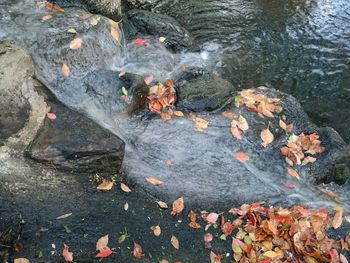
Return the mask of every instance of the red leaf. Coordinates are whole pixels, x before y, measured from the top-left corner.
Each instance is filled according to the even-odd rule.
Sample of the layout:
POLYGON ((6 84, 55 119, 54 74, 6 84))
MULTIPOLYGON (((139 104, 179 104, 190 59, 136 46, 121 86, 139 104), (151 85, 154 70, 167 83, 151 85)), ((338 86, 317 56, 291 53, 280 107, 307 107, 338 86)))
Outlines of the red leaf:
POLYGON ((148 41, 144 39, 140 38, 135 39, 133 40, 133 44, 137 45, 138 46, 145 46, 145 48, 148 44, 148 41))
POLYGON ((101 249, 99 253, 96 256, 96 258, 106 258, 108 257, 113 253, 111 249, 107 247, 102 249, 101 249))

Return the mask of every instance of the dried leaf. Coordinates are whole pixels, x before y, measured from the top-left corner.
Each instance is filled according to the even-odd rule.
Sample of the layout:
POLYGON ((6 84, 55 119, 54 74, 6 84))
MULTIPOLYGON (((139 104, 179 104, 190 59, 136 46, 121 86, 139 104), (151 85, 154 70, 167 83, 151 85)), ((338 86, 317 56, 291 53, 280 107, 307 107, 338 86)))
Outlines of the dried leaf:
POLYGON ((248 161, 250 160, 248 159, 250 159, 248 154, 245 152, 240 151, 236 152, 233 154, 236 159, 241 162, 244 163, 248 161))
POLYGON ((131 190, 126 184, 122 183, 121 182, 120 186, 122 190, 123 191, 127 193, 131 192, 131 190))
POLYGON ((168 207, 168 206, 165 202, 161 201, 157 201, 158 206, 162 209, 167 209, 168 207))
POLYGON ((77 38, 73 39, 70 43, 69 47, 71 48, 69 49, 76 50, 82 47, 83 41, 83 39, 81 38, 77 38))
POLYGON ((342 254, 340 254, 340 263, 348 263, 348 261, 346 257, 342 254))
POLYGON ((335 229, 339 228, 342 224, 343 218, 343 208, 341 207, 336 207, 335 210, 336 212, 333 219, 332 223, 332 227, 335 229))
POLYGON ((54 12, 60 13, 64 12, 64 9, 62 8, 57 5, 55 5, 49 2, 46 2, 45 5, 46 8, 54 12))
POLYGON ((69 252, 69 247, 65 244, 63 244, 63 250, 62 255, 64 258, 66 262, 73 262, 73 253, 71 252, 69 252))
POLYGON ((168 121, 172 119, 170 118, 172 118, 170 114, 165 112, 161 112, 160 115, 160 116, 163 120, 168 121))
POLYGON ((184 115, 185 114, 181 111, 177 110, 173 112, 174 115, 178 117, 183 117, 184 115))
POLYGON ((153 81, 154 79, 153 75, 149 75, 151 76, 147 76, 144 80, 146 84, 146 85, 150 85, 153 81))
POLYGON ((16 258, 18 259, 14 259, 14 263, 30 263, 30 261, 28 259, 24 258, 16 258))
POLYGON ((165 160, 164 162, 166 166, 171 166, 172 165, 172 161, 170 160, 165 160))
POLYGON ((160 236, 161 234, 161 230, 160 226, 155 226, 150 229, 152 229, 155 236, 160 236))
POLYGON ((215 224, 219 216, 217 213, 211 213, 206 217, 206 221, 210 224, 215 224))
POLYGON ((209 122, 204 119, 199 117, 195 117, 194 119, 195 125, 197 131, 201 131, 201 132, 208 128, 208 126, 209 122))
POLYGON ((142 248, 138 243, 134 242, 134 246, 133 253, 135 257, 136 258, 141 259, 145 256, 144 255, 142 252, 142 248))
POLYGON ((98 24, 101 18, 100 16, 96 17, 93 17, 90 21, 90 25, 95 26, 98 24))
POLYGON ((97 189, 101 191, 108 191, 112 189, 114 185, 114 182, 112 181, 110 181, 103 179, 103 182, 97 186, 97 189))
POLYGON ((47 21, 52 19, 54 17, 52 15, 48 14, 46 16, 45 14, 42 18, 42 21, 47 21))
POLYGON ((113 39, 114 40, 120 45, 121 45, 121 36, 120 32, 119 25, 118 23, 110 19, 109 18, 110 26, 110 32, 113 39))
POLYGON ((183 211, 184 207, 184 199, 185 198, 181 197, 177 199, 173 202, 172 207, 171 215, 174 216, 175 216, 183 211))
POLYGON ((53 113, 49 112, 48 114, 47 112, 47 118, 51 120, 54 120, 58 117, 53 113))
POLYGON ((233 120, 237 118, 237 115, 235 113, 228 111, 224 111, 222 114, 224 117, 232 121, 233 120))
POLYGON ((262 146, 265 147, 266 147, 273 142, 274 138, 274 136, 269 129, 266 129, 261 132, 260 136, 263 142, 262 141, 262 146))
POLYGON ((242 131, 246 131, 250 128, 249 127, 247 120, 241 115, 240 114, 238 121, 238 128, 242 130, 242 131))
POLYGON ((216 255, 212 250, 210 253, 210 257, 211 263, 221 263, 221 261, 223 257, 223 255, 219 254, 221 255, 216 255))
POLYGON ((72 213, 68 213, 57 217, 56 220, 64 219, 69 217, 73 214, 72 213))
POLYGON ((111 249, 107 247, 105 248, 104 248, 101 250, 100 251, 96 256, 96 258, 106 258, 108 257, 113 253, 111 249))
POLYGON ((279 124, 280 128, 281 128, 286 131, 287 127, 287 125, 284 121, 280 119, 279 122, 279 124))
POLYGON ((104 248, 108 247, 109 238, 108 235, 106 235, 102 237, 97 241, 96 246, 96 250, 99 251, 103 250, 104 248))
POLYGON ((148 45, 148 41, 144 39, 140 38, 135 39, 133 40, 133 44, 137 45, 138 46, 142 46, 147 47, 148 45))
POLYGON ((152 177, 146 177, 146 180, 151 184, 155 186, 158 186, 162 184, 163 182, 155 177, 151 176, 152 177))
POLYGON ((170 241, 173 247, 178 250, 179 248, 179 241, 174 235, 172 236, 170 241))
POLYGON ((162 43, 164 43, 166 39, 165 37, 159 37, 159 41, 162 43))
POLYGON ((289 175, 291 175, 293 177, 298 178, 296 179, 300 180, 300 177, 297 171, 294 169, 290 167, 287 168, 289 175))
POLYGON ((241 132, 239 128, 236 126, 232 127, 234 126, 231 126, 231 132, 232 134, 235 138, 240 140, 243 139, 243 132, 241 132))

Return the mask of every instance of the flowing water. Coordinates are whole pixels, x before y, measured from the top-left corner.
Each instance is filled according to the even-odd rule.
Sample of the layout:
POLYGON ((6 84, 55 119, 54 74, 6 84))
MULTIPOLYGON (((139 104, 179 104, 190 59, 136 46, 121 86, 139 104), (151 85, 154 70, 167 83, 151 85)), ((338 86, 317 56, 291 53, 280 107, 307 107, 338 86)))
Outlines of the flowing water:
MULTIPOLYGON (((113 82, 109 74, 99 69, 118 69, 145 75, 151 74, 160 80, 174 76, 184 65, 199 66, 221 75, 238 87, 243 88, 264 84, 280 89, 297 97, 311 117, 318 123, 334 127, 347 139, 348 124, 344 121, 349 115, 349 72, 350 45, 347 40, 350 35, 350 30, 346 25, 350 18, 348 12, 350 5, 347 0, 329 1, 322 0, 314 1, 192 1, 161 2, 154 10, 167 13, 182 22, 200 45, 202 51, 174 54, 168 51, 154 39, 150 38, 151 46, 146 50, 128 43, 123 49, 116 49, 109 35, 109 28, 102 26, 97 31, 87 22, 81 20, 82 12, 76 9, 68 10, 63 14, 54 14, 55 19, 44 24, 41 18, 48 12, 38 7, 36 2, 28 0, 9 1, 0 3, 0 39, 13 39, 26 46, 31 52, 35 61, 39 80, 49 88, 58 99, 70 107, 83 113, 122 138, 127 143, 124 166, 128 176, 144 187, 149 188, 144 176, 154 176, 171 183, 152 191, 157 195, 171 200, 183 194, 198 203, 215 203, 226 200, 236 203, 252 201, 252 197, 268 199, 273 203, 282 203, 286 204, 301 203, 317 206, 321 204, 332 206, 333 202, 326 200, 313 185, 314 180, 307 177, 299 183, 294 194, 280 187, 289 177, 281 163, 281 158, 276 148, 268 150, 266 157, 261 156, 261 145, 257 151, 257 133, 247 137, 242 144, 233 141, 227 121, 217 113, 201 113, 212 125, 205 133, 194 132, 192 121, 184 118, 167 122, 157 119, 143 121, 138 117, 130 119, 119 111, 114 92, 103 89, 113 82), (75 53, 68 50, 67 46, 71 37, 66 31, 70 28, 76 28, 84 37, 84 47, 75 53), (253 164, 241 165, 232 159, 232 152, 243 148, 249 152, 253 164), (74 73, 67 79, 63 79, 58 65, 70 62, 74 73), (164 167, 164 159, 171 159, 174 165, 169 168, 164 167), (246 191, 248 185, 255 193, 246 191)), ((296 108, 297 122, 308 123, 300 108, 296 108)), ((340 188, 339 192, 344 200, 350 200, 349 193, 340 188)), ((255 125, 261 129, 267 125, 262 121, 256 121, 255 125)), ((331 161, 332 152, 322 162, 331 161)), ((299 133, 304 131, 301 124, 299 133)))

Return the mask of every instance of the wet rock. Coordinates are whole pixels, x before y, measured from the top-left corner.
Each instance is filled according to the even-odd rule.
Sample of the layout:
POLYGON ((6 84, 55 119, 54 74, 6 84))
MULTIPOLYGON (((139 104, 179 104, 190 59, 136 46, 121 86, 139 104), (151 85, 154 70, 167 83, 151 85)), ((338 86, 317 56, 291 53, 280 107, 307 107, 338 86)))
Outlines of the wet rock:
POLYGON ((87 170, 91 172, 103 172, 118 173, 124 154, 124 143, 118 137, 103 129, 87 118, 78 113, 73 111, 62 105, 54 103, 50 103, 51 108, 51 112, 55 113, 56 117, 54 120, 46 119, 42 128, 28 150, 27 154, 36 161, 48 163, 59 168, 66 168, 78 170, 78 171, 87 170))
POLYGON ((186 49, 194 48, 194 41, 187 30, 180 25, 176 20, 168 16, 164 15, 141 10, 133 10, 128 12, 125 16, 124 23, 124 27, 130 39, 131 38, 137 36, 137 33, 152 35, 156 37, 166 37, 165 45, 169 48, 175 51, 180 51, 186 49))
POLYGON ((178 101, 177 106, 181 109, 199 112, 200 111, 211 111, 219 108, 225 104, 228 100, 233 98, 232 92, 235 90, 231 83, 223 79, 219 76, 205 71, 206 70, 195 68, 190 68, 179 74, 175 79, 175 84, 177 88, 178 101))

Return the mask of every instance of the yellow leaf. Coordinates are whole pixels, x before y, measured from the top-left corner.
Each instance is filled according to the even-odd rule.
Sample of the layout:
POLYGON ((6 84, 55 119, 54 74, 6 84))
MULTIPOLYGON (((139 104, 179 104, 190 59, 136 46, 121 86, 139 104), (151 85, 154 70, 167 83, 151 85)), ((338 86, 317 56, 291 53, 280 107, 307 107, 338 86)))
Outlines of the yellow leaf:
POLYGON ((178 250, 179 248, 179 240, 173 235, 171 238, 171 244, 172 244, 174 248, 178 250))
POLYGON ((260 136, 263 142, 262 141, 262 146, 265 147, 266 147, 273 142, 274 138, 274 136, 269 129, 266 129, 261 132, 260 136))
POLYGON ((97 188, 98 190, 103 191, 107 191, 111 190, 114 184, 114 182, 105 180, 104 178, 103 181, 99 186, 98 184, 97 188))
POLYGON ((126 184, 122 183, 121 182, 120 186, 122 190, 123 191, 128 193, 132 191, 131 190, 126 184))
POLYGON ((171 115, 170 114, 165 112, 161 112, 160 115, 160 116, 163 120, 167 121, 171 120, 171 115))

